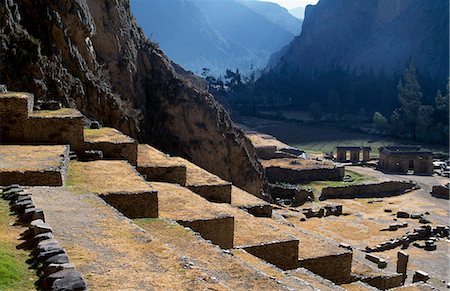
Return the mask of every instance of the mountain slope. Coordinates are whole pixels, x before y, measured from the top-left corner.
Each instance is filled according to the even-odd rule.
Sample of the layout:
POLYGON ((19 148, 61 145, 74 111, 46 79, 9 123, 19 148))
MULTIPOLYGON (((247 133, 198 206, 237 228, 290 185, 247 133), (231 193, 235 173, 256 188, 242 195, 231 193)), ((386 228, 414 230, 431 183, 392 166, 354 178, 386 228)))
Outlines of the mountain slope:
POLYGON ((58 1, 46 0, 33 1, 23 0, 7 0, 0 7, 1 22, 0 55, 0 83, 6 85, 10 91, 28 91, 35 94, 35 100, 56 100, 62 102, 64 106, 77 108, 90 118, 100 121, 103 125, 114 127, 143 142, 152 144, 166 152, 183 156, 223 178, 256 194, 260 192, 263 181, 263 175, 251 145, 240 130, 234 127, 226 112, 211 95, 195 84, 201 84, 197 79, 172 63, 156 45, 148 41, 131 16, 128 0, 109 1, 65 0, 58 1))
POLYGON ((413 59, 419 70, 423 73, 437 77, 448 73, 448 1, 444 0, 431 1, 421 0, 364 0, 360 1, 344 0, 322 0, 316 5, 307 7, 302 33, 289 46, 272 59, 271 66, 282 58, 292 66, 298 66, 307 71, 329 69, 336 65, 353 68, 369 70, 370 68, 377 72, 383 71, 390 74, 403 70, 409 60, 413 59))
POLYGON ((301 20, 305 19, 304 18, 305 12, 305 7, 295 7, 297 8, 293 8, 289 10, 289 14, 290 13, 295 17, 301 20))
POLYGON ((265 66, 271 54, 293 39, 294 35, 254 10, 234 0, 175 0, 171 1, 157 0, 131 0, 131 7, 134 15, 142 26, 148 37, 152 34, 152 39, 158 42, 162 50, 166 52, 174 61, 198 74, 206 67, 216 74, 221 74, 228 68, 234 69, 238 67, 241 71, 248 72, 253 67, 261 68, 265 66))
POLYGON ((275 3, 262 1, 252 0, 237 0, 242 3, 248 7, 266 18, 271 21, 275 24, 290 32, 294 35, 300 35, 301 29, 302 21, 295 17, 286 9, 275 3))

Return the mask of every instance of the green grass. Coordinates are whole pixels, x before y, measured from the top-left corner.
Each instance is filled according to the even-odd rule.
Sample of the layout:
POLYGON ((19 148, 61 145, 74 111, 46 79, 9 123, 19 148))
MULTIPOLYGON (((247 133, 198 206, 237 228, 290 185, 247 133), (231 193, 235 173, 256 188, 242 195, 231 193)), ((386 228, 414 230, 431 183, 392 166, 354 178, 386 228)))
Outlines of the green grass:
POLYGON ((35 290, 34 282, 38 279, 34 270, 30 270, 26 261, 29 257, 29 253, 25 251, 16 249, 16 246, 22 242, 16 239, 17 234, 15 227, 10 225, 15 219, 9 214, 9 207, 6 201, 0 199, 0 290, 35 290))
POLYGON ((345 174, 350 176, 353 180, 348 182, 340 181, 314 181, 310 183, 306 184, 298 185, 300 187, 306 189, 312 189, 316 198, 318 197, 321 192, 323 188, 330 187, 339 187, 351 185, 357 185, 362 184, 366 182, 374 181, 373 179, 369 177, 355 172, 350 170, 346 169, 345 174))

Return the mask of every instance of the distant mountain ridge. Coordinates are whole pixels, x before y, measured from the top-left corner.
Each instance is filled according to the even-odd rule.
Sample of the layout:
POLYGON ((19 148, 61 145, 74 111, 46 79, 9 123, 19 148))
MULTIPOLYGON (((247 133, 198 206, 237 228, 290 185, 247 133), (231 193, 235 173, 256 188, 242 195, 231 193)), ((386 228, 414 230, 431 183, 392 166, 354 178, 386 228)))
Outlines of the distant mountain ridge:
POLYGON ((252 69, 264 68, 271 54, 279 50, 295 37, 295 26, 299 35, 302 23, 295 18, 285 9, 276 4, 249 0, 131 0, 131 8, 134 16, 146 34, 159 44, 162 50, 177 63, 199 75, 205 66, 217 75, 222 74, 227 68, 234 69, 239 68, 243 73, 248 72, 252 69))
POLYGON ((378 72, 382 71, 389 74, 403 70, 408 62, 412 59, 421 73, 437 76, 448 76, 448 61, 449 25, 448 21, 449 9, 448 0, 429 1, 425 0, 322 0, 316 5, 308 5, 301 35, 297 37, 286 47, 271 58, 270 66, 275 67, 282 60, 292 67, 299 67, 303 71, 310 71, 325 70, 337 65, 344 67, 349 67, 358 71, 371 70, 378 72))

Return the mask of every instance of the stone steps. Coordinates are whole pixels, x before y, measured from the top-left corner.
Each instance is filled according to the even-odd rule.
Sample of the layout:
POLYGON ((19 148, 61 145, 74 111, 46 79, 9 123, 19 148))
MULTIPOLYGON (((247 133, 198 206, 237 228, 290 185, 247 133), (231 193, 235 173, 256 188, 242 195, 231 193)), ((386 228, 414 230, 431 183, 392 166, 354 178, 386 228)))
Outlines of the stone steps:
POLYGON ((13 184, 19 184, 25 186, 61 186, 64 184, 69 157, 69 146, 37 146, 15 145, 0 145, 0 185, 5 186, 13 184))
POLYGON ((269 203, 235 186, 232 186, 231 197, 231 205, 246 211, 251 214, 258 217, 272 217, 272 205, 269 203))
POLYGON ((98 129, 84 129, 84 150, 88 151, 95 150, 102 151, 103 155, 103 158, 117 160, 127 160, 130 164, 135 165, 137 164, 137 159, 138 145, 137 141, 131 138, 114 128, 103 127, 98 129))
POLYGON ((217 176, 188 161, 188 160, 178 157, 174 157, 173 159, 178 162, 182 164, 186 167, 186 182, 185 186, 194 192, 198 194, 208 200, 212 202, 225 203, 231 203, 231 194, 232 184, 229 182, 223 180, 217 176))
POLYGON ((149 181, 161 182, 176 183, 184 186, 186 182, 186 166, 170 157, 170 156, 146 144, 138 144, 137 170, 149 181))
POLYGON ((157 193, 136 171, 127 161, 102 161, 82 162, 72 161, 70 163, 68 180, 70 185, 74 185, 84 190, 98 195, 126 216, 130 218, 154 218, 158 217, 158 200, 157 193))
POLYGON ((28 93, 12 92, 0 93, 0 121, 1 133, 0 137, 3 143, 38 144, 69 144, 72 150, 78 151, 82 149, 83 141, 83 116, 78 110, 66 108, 50 111, 33 111, 33 95, 28 93))
POLYGON ((233 247, 234 227, 234 217, 228 213, 220 204, 211 203, 188 189, 175 184, 156 182, 149 183, 152 188, 158 191, 158 201, 159 217, 173 220, 186 227, 188 227, 197 232, 205 239, 210 240, 215 244, 219 245, 221 248, 228 249, 233 247))
POLYGON ((353 256, 352 251, 341 247, 335 242, 323 237, 317 235, 313 233, 302 230, 282 221, 271 220, 272 227, 277 228, 290 235, 299 239, 300 243, 298 253, 298 262, 299 266, 309 270, 316 274, 337 284, 342 284, 352 280, 351 272, 353 256))
POLYGON ((269 218, 256 218, 244 211, 226 204, 220 203, 212 203, 195 194, 186 188, 173 184, 166 183, 150 182, 150 186, 158 191, 160 217, 172 219, 200 233, 201 236, 208 239, 224 248, 236 248, 243 249, 252 254, 278 266, 285 269, 291 269, 297 266, 298 241, 290 236, 278 230, 271 227, 267 224, 269 218), (219 233, 217 229, 223 229, 219 233))

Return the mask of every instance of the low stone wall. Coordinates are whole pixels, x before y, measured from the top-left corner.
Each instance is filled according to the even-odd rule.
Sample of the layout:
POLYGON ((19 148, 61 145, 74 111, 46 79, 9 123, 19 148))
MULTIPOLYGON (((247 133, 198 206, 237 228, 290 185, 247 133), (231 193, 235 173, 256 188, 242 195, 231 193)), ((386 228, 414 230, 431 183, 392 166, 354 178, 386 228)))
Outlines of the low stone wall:
POLYGON ((298 254, 299 240, 291 240, 287 241, 282 241, 256 246, 240 247, 249 253, 266 261, 284 270, 294 269, 299 267, 298 260, 298 254))
POLYGON ((329 187, 323 188, 321 193, 320 200, 331 199, 341 199, 364 198, 387 197, 392 196, 399 195, 417 188, 417 184, 412 182, 394 181, 387 181, 378 183, 358 185, 351 185, 339 187, 329 187))
POLYGON ((397 287, 403 285, 403 274, 399 274, 395 273, 397 274, 385 275, 386 276, 381 275, 379 276, 362 279, 362 282, 364 282, 371 286, 375 287, 381 290, 385 290, 397 287))
POLYGON ((0 186, 5 186, 14 183, 19 184, 25 186, 63 186, 64 181, 62 173, 58 170, 53 171, 25 171, 19 172, 14 171, 8 172, 4 171, 0 172, 0 186))
POLYGON ((84 150, 99 150, 103 152, 103 157, 106 159, 123 160, 127 160, 130 164, 135 165, 137 164, 137 156, 138 146, 137 142, 123 143, 98 142, 93 143, 86 142, 84 144, 84 150))
POLYGON ((162 182, 175 183, 179 184, 183 186, 186 184, 186 166, 181 166, 159 167, 136 167, 137 171, 146 177, 146 180, 157 182, 162 182))
POLYGON ((265 205, 248 206, 244 206, 238 207, 242 209, 243 209, 249 213, 256 217, 271 217, 272 215, 272 206, 269 204, 263 204, 265 205))
POLYGON ((186 221, 178 220, 177 222, 182 225, 191 229, 199 233, 201 237, 208 240, 224 249, 228 249, 233 248, 234 244, 234 217, 230 216, 225 217, 220 217, 213 219, 198 220, 190 221, 186 221))
POLYGON ((187 188, 203 197, 209 201, 219 203, 226 203, 231 204, 231 192, 232 186, 230 182, 225 184, 209 185, 188 185, 187 188))
POLYGON ((120 212, 127 217, 131 219, 138 218, 158 218, 158 204, 157 191, 152 192, 130 193, 116 193, 104 194, 100 195, 106 202, 115 208, 120 212))
POLYGON ((328 169, 313 169, 297 170, 285 168, 275 167, 266 167, 266 176, 270 183, 283 182, 294 184, 303 183, 312 181, 333 180, 342 180, 344 176, 344 167, 339 167, 328 169))
POLYGON ((445 199, 449 200, 450 198, 450 191, 448 186, 441 185, 437 185, 432 187, 431 195, 437 198, 445 199))
POLYGON ((340 254, 325 256, 314 258, 307 259, 299 261, 300 266, 305 268, 337 284, 349 283, 352 279, 351 274, 352 259, 353 255, 351 251, 340 254))
POLYGON ((293 206, 298 206, 303 204, 308 201, 309 197, 313 197, 313 192, 310 190, 301 189, 295 186, 283 186, 275 184, 269 184, 269 188, 268 191, 272 198, 288 199, 292 201, 293 206))
POLYGON ((40 277, 36 287, 40 290, 87 290, 86 284, 80 273, 76 270, 74 265, 70 262, 66 251, 59 245, 58 241, 54 239, 53 230, 45 221, 45 216, 42 209, 36 208, 32 199, 32 195, 25 194, 19 185, 11 185, 2 189, 2 198, 10 201, 13 209, 16 213, 21 224, 28 226, 28 229, 22 237, 27 239, 26 244, 32 250, 31 254, 32 258, 28 261, 33 264, 34 268, 38 268, 38 274, 40 277))

